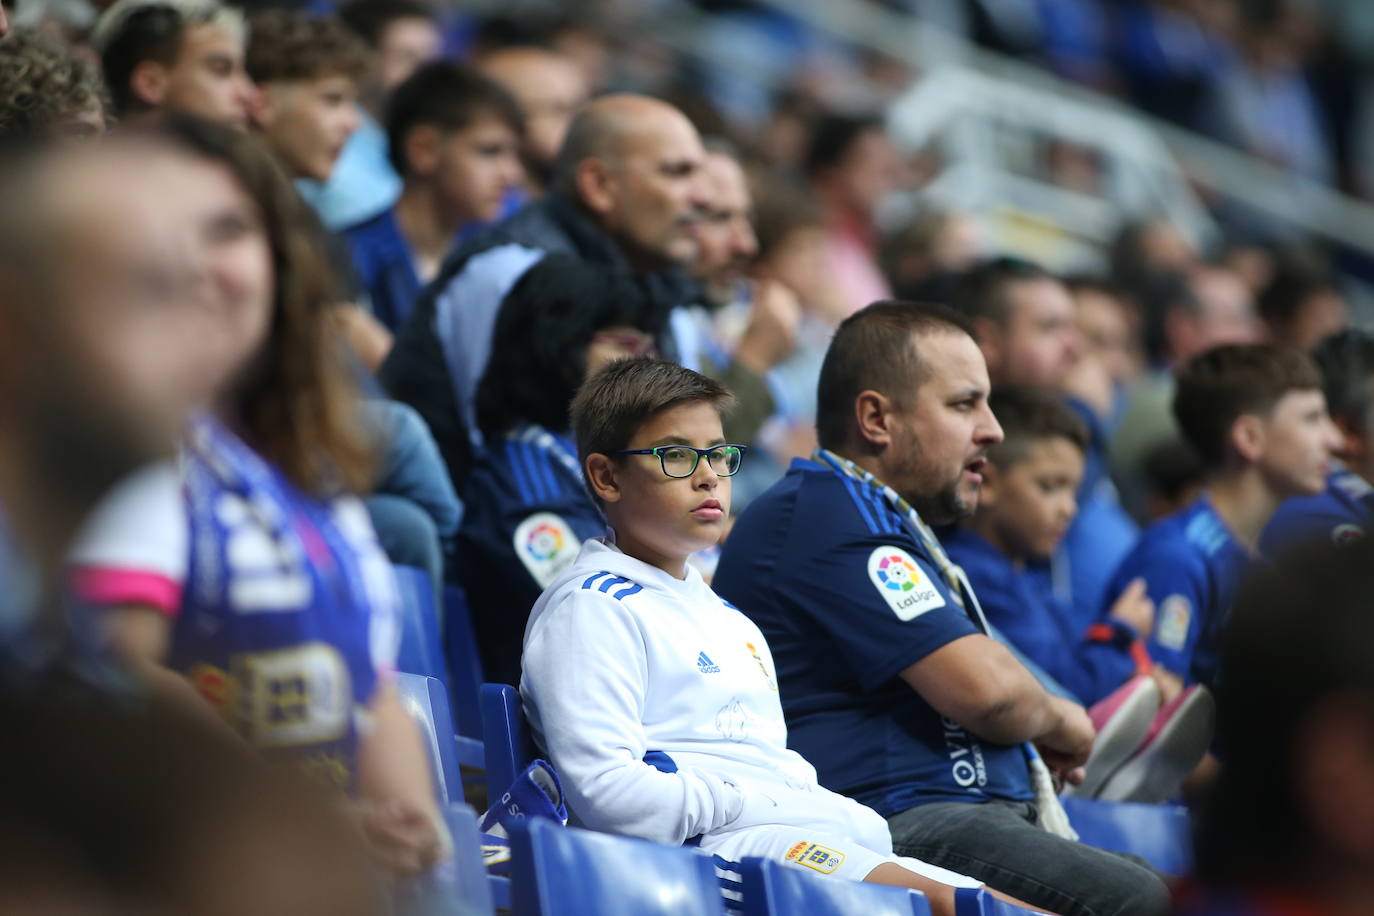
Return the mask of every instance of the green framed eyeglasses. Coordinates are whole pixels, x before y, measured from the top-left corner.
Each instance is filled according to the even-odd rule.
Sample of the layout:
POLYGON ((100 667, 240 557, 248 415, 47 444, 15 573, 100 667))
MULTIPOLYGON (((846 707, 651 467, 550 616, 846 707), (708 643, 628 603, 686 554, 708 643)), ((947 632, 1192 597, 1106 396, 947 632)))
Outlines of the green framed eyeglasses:
POLYGON ((652 455, 658 458, 664 475, 671 478, 687 478, 694 474, 702 457, 706 458, 713 471, 721 477, 731 477, 739 471, 744 454, 748 450, 747 446, 724 444, 705 449, 682 445, 661 446, 647 449, 612 451, 610 455, 652 455))

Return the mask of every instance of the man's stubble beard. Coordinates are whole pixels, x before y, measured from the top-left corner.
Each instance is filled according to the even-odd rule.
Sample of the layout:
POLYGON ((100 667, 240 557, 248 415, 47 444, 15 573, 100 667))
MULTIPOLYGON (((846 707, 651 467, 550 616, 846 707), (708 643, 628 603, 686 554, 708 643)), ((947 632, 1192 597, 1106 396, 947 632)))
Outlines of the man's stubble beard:
POLYGON ((934 526, 950 525, 971 516, 976 508, 976 491, 974 500, 967 499, 958 491, 963 473, 962 466, 952 480, 940 480, 938 471, 926 466, 924 451, 916 434, 903 431, 897 453, 903 456, 898 463, 898 481, 891 484, 916 511, 927 524, 934 526))

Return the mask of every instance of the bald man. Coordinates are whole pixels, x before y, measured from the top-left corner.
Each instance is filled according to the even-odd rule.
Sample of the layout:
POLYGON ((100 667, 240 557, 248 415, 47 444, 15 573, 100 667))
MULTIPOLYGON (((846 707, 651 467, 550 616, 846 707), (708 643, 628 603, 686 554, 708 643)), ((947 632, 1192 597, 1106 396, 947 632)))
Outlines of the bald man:
POLYGON ((589 93, 582 71, 567 56, 536 46, 511 46, 488 53, 477 61, 478 70, 501 85, 515 97, 525 116, 525 129, 522 155, 526 169, 526 190, 532 198, 542 196, 552 181, 555 161, 574 115, 586 101, 589 93))
POLYGON ((429 424, 460 490, 480 438, 474 421, 473 398, 488 361, 492 329, 503 302, 521 275, 550 252, 564 254, 614 270, 643 274, 666 311, 691 299, 694 286, 682 270, 699 256, 697 229, 705 202, 705 186, 698 176, 705 156, 699 134, 683 114, 669 104, 641 95, 620 94, 601 97, 586 105, 573 120, 555 161, 552 192, 455 250, 422 295, 381 370, 381 381, 394 397, 415 407, 429 424))

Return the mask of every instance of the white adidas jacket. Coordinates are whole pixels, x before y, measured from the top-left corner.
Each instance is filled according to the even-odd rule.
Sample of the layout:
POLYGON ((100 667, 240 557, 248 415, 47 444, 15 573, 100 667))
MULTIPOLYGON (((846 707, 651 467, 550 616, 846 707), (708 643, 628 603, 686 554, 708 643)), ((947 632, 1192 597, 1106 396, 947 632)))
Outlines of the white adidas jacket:
POLYGON ((719 598, 691 566, 681 581, 596 539, 587 541, 572 566, 547 588, 533 608, 525 635, 521 695, 535 736, 559 771, 573 814, 589 828, 677 845, 692 837, 771 823, 830 830, 886 855, 892 850, 887 824, 875 811, 819 786, 814 768, 786 745, 786 731, 771 655, 761 632, 749 619, 719 598))

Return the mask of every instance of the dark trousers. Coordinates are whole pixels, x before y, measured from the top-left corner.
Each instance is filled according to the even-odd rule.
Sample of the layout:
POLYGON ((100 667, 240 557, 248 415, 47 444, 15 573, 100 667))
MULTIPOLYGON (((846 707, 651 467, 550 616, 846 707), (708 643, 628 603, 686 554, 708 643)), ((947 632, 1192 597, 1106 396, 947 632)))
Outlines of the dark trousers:
POLYGON ((1037 826, 1037 808, 1031 803, 994 800, 982 803, 936 803, 919 806, 888 818, 895 851, 978 879, 992 888, 1063 916, 1157 916, 1170 910, 1170 896, 1162 875, 1138 858, 1104 851, 1055 836, 1037 826))

